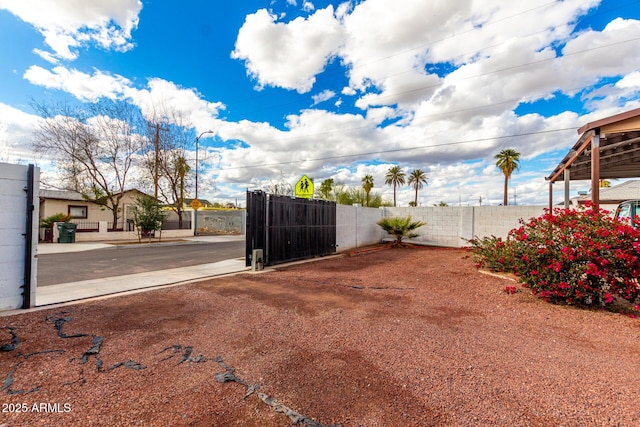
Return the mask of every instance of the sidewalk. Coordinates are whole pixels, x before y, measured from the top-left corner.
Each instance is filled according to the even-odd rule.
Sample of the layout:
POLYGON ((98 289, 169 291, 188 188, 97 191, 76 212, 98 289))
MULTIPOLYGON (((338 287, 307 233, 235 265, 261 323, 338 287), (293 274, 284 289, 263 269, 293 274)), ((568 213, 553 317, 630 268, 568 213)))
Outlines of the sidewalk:
POLYGON ((98 279, 88 280, 41 287, 37 287, 36 298, 36 305, 40 306, 68 302, 102 296, 172 284, 245 271, 250 270, 245 265, 245 259, 232 259, 214 263, 142 273, 98 279))
POLYGON ((168 239, 165 241, 159 241, 146 242, 143 240, 140 244, 136 241, 99 242, 54 243, 39 243, 37 247, 37 254, 47 254, 77 252, 113 247, 124 245, 147 245, 172 244, 190 242, 215 242, 238 241, 246 239, 244 235, 216 235, 214 236, 198 236, 186 237, 178 239, 168 239))
MULTIPOLYGON (((242 258, 186 267, 89 280, 39 287, 36 293, 36 306, 42 306, 68 302, 138 290, 185 282, 250 270, 245 265, 245 260, 242 258)), ((65 244, 53 243, 38 244, 38 254, 47 254, 82 251, 113 247, 127 242, 104 243, 99 242, 65 244)), ((219 242, 244 240, 244 235, 240 236, 197 236, 179 239, 182 242, 219 242)), ((177 244, 175 240, 164 242, 155 242, 146 244, 177 244)))

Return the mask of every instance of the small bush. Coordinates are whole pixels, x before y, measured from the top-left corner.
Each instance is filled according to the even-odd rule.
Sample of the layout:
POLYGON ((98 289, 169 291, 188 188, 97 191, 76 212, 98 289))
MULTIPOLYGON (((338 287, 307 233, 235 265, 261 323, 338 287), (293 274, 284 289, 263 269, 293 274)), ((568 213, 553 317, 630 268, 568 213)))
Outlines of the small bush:
POLYGON ((583 306, 609 306, 618 297, 633 303, 640 297, 640 230, 622 221, 609 217, 605 211, 589 209, 582 211, 567 209, 555 209, 552 214, 548 212, 527 222, 521 221, 522 226, 510 231, 506 240, 494 237, 471 240, 476 266, 515 273, 533 293, 550 302, 583 306))
POLYGON ((419 235, 412 231, 426 224, 425 222, 417 221, 412 221, 411 215, 407 217, 386 217, 377 222, 380 227, 389 234, 395 237, 394 245, 401 245, 403 238, 411 238, 416 237, 419 235))
POLYGON ((41 219, 40 223, 40 227, 43 228, 52 228, 54 223, 59 222, 69 222, 72 218, 69 214, 58 213, 42 219, 41 219))

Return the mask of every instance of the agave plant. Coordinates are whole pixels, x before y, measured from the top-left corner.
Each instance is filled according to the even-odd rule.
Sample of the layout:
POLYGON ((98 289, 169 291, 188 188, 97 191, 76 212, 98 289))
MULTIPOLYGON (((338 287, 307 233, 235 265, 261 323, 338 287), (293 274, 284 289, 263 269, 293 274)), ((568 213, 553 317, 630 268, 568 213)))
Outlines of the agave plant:
POLYGON ((393 243, 394 246, 401 246, 403 238, 411 238, 416 237, 419 235, 413 231, 427 223, 420 221, 412 221, 411 215, 407 217, 385 217, 376 223, 389 234, 395 237, 396 240, 393 243))

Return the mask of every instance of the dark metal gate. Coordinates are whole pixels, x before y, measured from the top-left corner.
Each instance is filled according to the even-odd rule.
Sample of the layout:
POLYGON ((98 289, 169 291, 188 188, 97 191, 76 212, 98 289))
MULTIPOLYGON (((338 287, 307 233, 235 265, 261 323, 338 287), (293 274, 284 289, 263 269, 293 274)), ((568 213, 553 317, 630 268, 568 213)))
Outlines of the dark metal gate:
POLYGON ((285 196, 269 195, 261 191, 247 191, 246 256, 246 265, 251 266, 253 249, 263 249, 264 265, 270 265, 295 260, 327 255, 336 252, 336 203, 320 200, 310 200, 285 196))

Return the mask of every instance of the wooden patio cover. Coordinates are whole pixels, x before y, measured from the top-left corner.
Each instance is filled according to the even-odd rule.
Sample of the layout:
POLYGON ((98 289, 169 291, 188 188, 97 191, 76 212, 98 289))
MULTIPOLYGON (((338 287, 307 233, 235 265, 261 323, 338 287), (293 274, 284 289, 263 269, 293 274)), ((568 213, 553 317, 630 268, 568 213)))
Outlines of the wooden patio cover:
POLYGON ((595 206, 599 206, 599 180, 605 179, 631 178, 640 176, 640 108, 588 123, 577 130, 580 137, 571 149, 550 175, 546 178, 549 182, 549 210, 553 207, 552 191, 554 181, 565 181, 564 207, 569 207, 569 180, 591 180, 591 199, 595 206))

